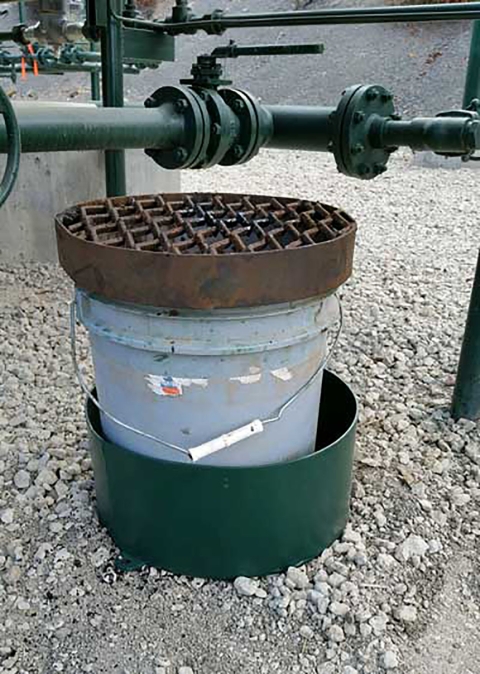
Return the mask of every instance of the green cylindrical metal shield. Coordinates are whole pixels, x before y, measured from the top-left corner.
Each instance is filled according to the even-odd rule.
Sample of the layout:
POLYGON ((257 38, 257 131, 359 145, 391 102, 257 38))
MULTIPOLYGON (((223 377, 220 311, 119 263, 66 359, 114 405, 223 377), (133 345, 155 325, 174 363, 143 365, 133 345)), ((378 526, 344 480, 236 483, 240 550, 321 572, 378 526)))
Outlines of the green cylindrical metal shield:
POLYGON ((336 376, 327 371, 324 378, 316 452, 300 460, 253 467, 214 467, 159 460, 127 450, 106 440, 102 434, 98 410, 90 401, 86 406, 99 516, 124 556, 136 561, 190 576, 214 578, 232 578, 240 575, 254 576, 272 573, 311 559, 334 541, 344 529, 348 516, 357 412, 356 400, 350 388, 336 376))

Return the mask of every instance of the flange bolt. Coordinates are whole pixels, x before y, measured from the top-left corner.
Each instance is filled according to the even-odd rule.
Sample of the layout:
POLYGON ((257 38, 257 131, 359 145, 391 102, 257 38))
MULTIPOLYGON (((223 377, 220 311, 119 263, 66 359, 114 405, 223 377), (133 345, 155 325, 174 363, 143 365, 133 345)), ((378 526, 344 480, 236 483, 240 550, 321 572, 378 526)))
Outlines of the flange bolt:
POLYGON ((364 164, 360 164, 358 168, 358 173, 360 176, 364 176, 368 175, 371 171, 370 167, 368 165, 364 164))
POLYGON ((183 98, 179 98, 175 103, 175 108, 177 112, 181 112, 185 111, 188 106, 187 100, 183 98))
POLYGON ((234 157, 237 159, 238 159, 243 155, 244 151, 243 147, 241 145, 237 144, 235 145, 234 145, 232 149, 234 157))
POLYGON ((353 119, 354 123, 361 123, 365 118, 365 113, 361 111, 356 111, 354 114, 353 119))
POLYGON ((187 158, 188 156, 188 152, 183 147, 179 147, 174 150, 173 154, 175 161, 179 163, 183 163, 187 158))
POLYGON ((362 144, 358 143, 352 147, 351 152, 353 155, 357 155, 361 153, 365 150, 365 148, 362 144))
POLYGON ((234 111, 240 112, 241 111, 245 108, 245 102, 239 99, 235 99, 233 102, 232 106, 234 111))
POLYGON ((376 99, 378 95, 378 93, 376 89, 368 89, 366 93, 366 98, 368 101, 372 101, 376 99))
POLYGON ((383 164, 377 163, 374 166, 374 171, 375 175, 379 175, 387 171, 387 167, 383 164))

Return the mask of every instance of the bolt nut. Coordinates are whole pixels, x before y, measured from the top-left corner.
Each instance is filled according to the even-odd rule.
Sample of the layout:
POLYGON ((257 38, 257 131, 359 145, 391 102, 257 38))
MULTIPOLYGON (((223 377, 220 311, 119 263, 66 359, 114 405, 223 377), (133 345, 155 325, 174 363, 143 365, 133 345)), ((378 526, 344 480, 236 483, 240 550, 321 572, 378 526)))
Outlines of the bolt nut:
POLYGON ((376 163, 373 168, 375 175, 379 175, 383 173, 387 170, 387 168, 384 164, 376 163))
POLYGON ((155 107, 156 103, 156 102, 155 98, 151 96, 152 97, 147 98, 144 103, 145 107, 149 108, 154 107, 155 107))
POLYGON ((354 123, 358 123, 362 122, 365 118, 365 113, 361 111, 356 111, 353 116, 353 119, 354 123))
POLYGON ((365 148, 361 143, 356 143, 351 149, 351 154, 356 155, 361 153, 364 152, 365 148))
POLYGON ((393 95, 389 92, 385 92, 381 94, 381 98, 382 102, 389 102, 393 100, 393 95))
POLYGON ((233 146, 232 151, 235 158, 238 159, 242 156, 244 152, 244 148, 241 145, 237 144, 233 146))
POLYGON ((218 123, 214 123, 212 126, 212 134, 217 136, 221 134, 221 125, 218 123))
POLYGON ((232 106, 233 110, 238 112, 242 111, 245 107, 245 102, 240 99, 235 99, 232 104, 232 106))
POLYGON ((368 101, 372 101, 376 99, 378 95, 378 91, 375 89, 368 89, 366 93, 366 98, 368 101))
POLYGON ((370 167, 368 165, 364 164, 360 164, 358 168, 358 173, 360 176, 364 176, 368 175, 371 171, 370 167))
POLYGON ((401 115, 397 113, 393 113, 390 117, 391 120, 396 121, 401 121, 402 117, 401 115))
POLYGON ((177 147, 173 152, 173 156, 176 162, 181 163, 182 163, 187 159, 188 155, 188 153, 185 148, 181 147, 177 147))
POLYGON ((182 112, 188 107, 188 103, 186 99, 182 98, 179 98, 175 103, 175 108, 177 112, 182 112))

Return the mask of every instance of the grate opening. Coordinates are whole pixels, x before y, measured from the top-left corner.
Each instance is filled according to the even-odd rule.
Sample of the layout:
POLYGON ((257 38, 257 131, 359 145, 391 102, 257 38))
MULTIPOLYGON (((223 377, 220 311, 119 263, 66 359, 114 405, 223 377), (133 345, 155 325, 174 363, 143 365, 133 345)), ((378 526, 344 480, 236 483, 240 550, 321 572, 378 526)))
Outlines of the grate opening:
POLYGON ((107 199, 102 203, 88 204, 76 207, 63 214, 62 223, 73 236, 106 246, 180 255, 218 255, 294 249, 325 242, 336 238, 355 226, 352 218, 342 210, 313 201, 269 197, 216 194, 187 194, 183 195, 153 195, 107 199))

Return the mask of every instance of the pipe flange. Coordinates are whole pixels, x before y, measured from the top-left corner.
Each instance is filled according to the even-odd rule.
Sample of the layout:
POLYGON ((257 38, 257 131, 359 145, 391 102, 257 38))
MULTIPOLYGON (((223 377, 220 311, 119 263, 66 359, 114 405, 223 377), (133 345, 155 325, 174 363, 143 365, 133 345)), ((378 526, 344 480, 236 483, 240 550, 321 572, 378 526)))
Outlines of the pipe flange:
POLYGON ((208 168, 220 163, 232 146, 238 134, 239 128, 239 123, 237 117, 216 90, 204 88, 198 89, 194 90, 202 99, 205 103, 209 116, 211 128, 210 141, 205 152, 191 168, 208 168))
POLYGON ((184 169, 192 167, 205 156, 210 140, 210 123, 208 111, 205 102, 199 95, 189 88, 180 86, 166 86, 155 91, 144 103, 145 107, 171 106, 173 114, 181 115, 184 120, 185 133, 183 145, 168 150, 146 149, 146 154, 162 167, 168 169, 184 169))
POLYGON ((218 92, 227 105, 235 114, 239 122, 238 135, 234 143, 230 149, 219 163, 225 166, 231 166, 245 163, 257 154, 261 146, 261 139, 259 119, 259 113, 257 109, 258 104, 255 99, 249 96, 246 92, 228 88, 223 88, 218 92))
POLYGON ((346 175, 366 180, 374 178, 386 170, 386 165, 391 154, 391 149, 374 147, 369 138, 372 124, 375 120, 392 118, 395 112, 392 94, 381 85, 356 85, 345 91, 337 109, 334 114, 333 125, 333 151, 339 171, 346 175))

